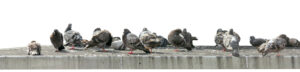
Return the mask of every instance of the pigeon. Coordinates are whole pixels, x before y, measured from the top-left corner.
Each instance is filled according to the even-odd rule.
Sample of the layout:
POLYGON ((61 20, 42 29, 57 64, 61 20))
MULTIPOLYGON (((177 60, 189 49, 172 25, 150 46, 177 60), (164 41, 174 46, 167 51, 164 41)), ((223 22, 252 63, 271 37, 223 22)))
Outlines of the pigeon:
POLYGON ((112 48, 114 48, 116 50, 125 50, 127 48, 122 48, 123 42, 120 38, 121 37, 113 37, 113 41, 111 47, 112 48))
POLYGON ((32 41, 28 44, 28 55, 41 55, 41 45, 35 41, 34 40, 32 41))
POLYGON ((295 38, 290 38, 286 35, 285 34, 281 34, 281 35, 277 37, 285 39, 287 43, 286 42, 286 47, 299 47, 299 41, 295 38))
POLYGON ((239 57, 239 48, 240 36, 236 33, 232 30, 234 29, 230 29, 230 31, 225 33, 223 40, 223 45, 226 51, 232 51, 232 55, 236 57, 239 57))
POLYGON ((166 38, 160 35, 158 35, 154 32, 152 33, 155 35, 156 35, 160 42, 160 45, 157 47, 167 47, 169 44, 170 46, 170 44, 166 38))
POLYGON ((113 37, 113 42, 116 41, 120 41, 122 39, 119 37, 113 37))
POLYGON ((87 47, 85 46, 87 45, 89 41, 86 39, 82 39, 82 41, 81 42, 83 47, 87 47))
MULTIPOLYGON (((176 50, 175 48, 175 52, 178 52, 178 47, 185 47, 186 45, 186 41, 183 35, 182 36, 182 32, 181 29, 177 29, 173 30, 169 33, 168 38, 169 43, 171 43, 171 45, 175 46, 176 50)), ((189 52, 191 49, 187 48, 186 48, 189 52)))
POLYGON ((253 37, 255 36, 250 36, 250 44, 254 47, 258 47, 264 43, 266 43, 267 39, 257 38, 253 37))
POLYGON ((133 50, 138 49, 142 50, 146 53, 150 53, 150 51, 143 46, 145 45, 142 44, 140 40, 135 34, 131 33, 132 32, 128 29, 124 29, 123 36, 122 34, 123 45, 123 49, 125 47, 130 48, 130 52, 127 54, 133 54, 133 50))
POLYGON ((286 45, 289 45, 289 41, 290 39, 287 35, 283 34, 281 34, 276 38, 281 38, 285 40, 286 40, 286 45))
POLYGON ((152 52, 152 48, 158 47, 160 45, 160 41, 157 37, 156 34, 151 33, 147 28, 144 28, 142 32, 140 33, 139 38, 144 46, 144 47, 150 51, 151 54, 152 52))
POLYGON ((285 39, 283 38, 277 37, 279 38, 277 38, 270 40, 265 40, 267 41, 258 47, 257 48, 259 53, 262 53, 263 56, 267 55, 269 52, 277 52, 277 55, 275 56, 280 56, 279 52, 286 47, 286 43, 287 43, 285 39))
POLYGON ((67 44, 65 45, 68 46, 72 46, 71 50, 72 48, 73 50, 75 46, 79 47, 83 47, 83 44, 81 43, 83 39, 82 38, 82 37, 79 32, 72 30, 72 24, 69 24, 65 31, 64 38, 67 44))
POLYGON ((184 46, 188 49, 191 49, 195 47, 193 44, 193 40, 198 40, 197 37, 193 37, 190 32, 187 32, 186 28, 184 28, 182 34, 183 35, 185 40, 186 40, 186 46, 184 46))
POLYGON ((96 47, 102 48, 103 53, 104 52, 108 52, 104 49, 106 46, 110 47, 112 43, 113 38, 112 37, 111 33, 109 31, 105 30, 101 30, 100 28, 96 28, 94 31, 94 33, 92 39, 90 40, 85 48, 86 49, 87 49, 91 47, 98 46, 96 47))
POLYGON ((64 46, 63 43, 63 37, 62 33, 60 33, 56 28, 52 34, 51 33, 50 39, 52 44, 56 50, 55 52, 61 51, 66 48, 64 46))
POLYGON ((288 43, 290 43, 286 46, 289 47, 299 47, 300 46, 300 42, 295 38, 290 38, 288 43))
POLYGON ((225 49, 223 43, 223 39, 224 35, 227 31, 226 30, 222 30, 220 27, 217 31, 216 36, 215 34, 215 39, 216 47, 219 46, 223 47, 223 51, 225 51, 225 49))
POLYGON ((167 47, 167 45, 171 45, 170 44, 167 39, 162 36, 158 36, 156 37, 160 40, 160 44, 159 47, 167 47))

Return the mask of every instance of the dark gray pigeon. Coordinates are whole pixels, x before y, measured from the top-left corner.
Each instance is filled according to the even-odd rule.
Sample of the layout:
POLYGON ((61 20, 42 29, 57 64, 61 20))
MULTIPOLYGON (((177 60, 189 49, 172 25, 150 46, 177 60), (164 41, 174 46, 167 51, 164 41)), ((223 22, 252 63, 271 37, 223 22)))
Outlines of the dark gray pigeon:
POLYGON ((187 32, 186 28, 184 28, 182 34, 183 35, 186 42, 185 48, 189 49, 187 50, 193 50, 191 49, 195 47, 193 44, 193 40, 199 40, 197 38, 192 36, 190 32, 187 32))
MULTIPOLYGON (((174 30, 173 30, 169 33, 168 38, 169 43, 174 46, 175 46, 176 49, 175 52, 178 52, 178 48, 181 47, 185 47, 186 45, 186 41, 183 35, 182 36, 182 32, 181 29, 176 29, 174 30)), ((187 48, 188 51, 192 50, 188 48, 187 48)))
POLYGON ((250 36, 250 44, 254 47, 258 47, 264 43, 266 43, 267 40, 266 39, 258 38, 253 37, 255 36, 250 36))
POLYGON ((63 43, 63 37, 62 33, 60 33, 56 28, 52 34, 51 33, 50 39, 52 44, 56 50, 55 52, 61 51, 66 48, 64 46, 63 43))

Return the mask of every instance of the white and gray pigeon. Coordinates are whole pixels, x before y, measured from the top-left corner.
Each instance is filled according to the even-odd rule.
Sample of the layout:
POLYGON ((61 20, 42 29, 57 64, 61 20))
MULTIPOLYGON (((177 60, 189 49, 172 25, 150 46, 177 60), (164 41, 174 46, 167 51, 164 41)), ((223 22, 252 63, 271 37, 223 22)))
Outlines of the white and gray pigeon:
POLYGON ((144 47, 150 51, 150 54, 152 52, 152 48, 158 47, 160 45, 160 41, 159 38, 157 38, 156 34, 154 34, 146 28, 144 28, 140 34, 139 37, 140 40, 144 46, 144 47))
POLYGON ((28 44, 28 55, 41 55, 41 45, 35 41, 34 40, 32 41, 28 44))
POLYGON ((83 39, 82 38, 82 37, 79 32, 78 32, 74 30, 72 30, 72 24, 69 24, 65 31, 64 36, 64 38, 66 42, 66 46, 72 46, 71 50, 72 48, 73 50, 75 46, 78 47, 83 47, 83 44, 81 43, 83 39))
POLYGON ((223 40, 223 45, 226 51, 231 51, 233 56, 239 57, 239 48, 240 36, 236 33, 232 30, 234 29, 230 29, 230 31, 225 33, 223 40))

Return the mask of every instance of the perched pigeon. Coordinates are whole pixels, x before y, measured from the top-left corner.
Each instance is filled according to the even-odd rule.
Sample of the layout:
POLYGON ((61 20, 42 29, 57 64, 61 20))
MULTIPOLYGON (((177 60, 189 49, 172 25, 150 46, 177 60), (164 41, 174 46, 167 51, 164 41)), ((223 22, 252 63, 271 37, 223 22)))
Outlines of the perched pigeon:
POLYGON ((82 39, 82 41, 81 42, 83 47, 87 47, 85 46, 87 45, 89 41, 86 39, 82 39))
POLYGON ((195 47, 193 44, 193 40, 198 40, 197 37, 193 37, 190 32, 187 32, 186 28, 184 28, 182 34, 183 35, 185 40, 186 40, 186 46, 184 46, 188 49, 191 49, 195 47))
POLYGON ((137 36, 129 31, 128 29, 124 29, 123 36, 122 35, 123 45, 124 43, 123 47, 131 48, 130 49, 131 51, 127 54, 133 54, 133 50, 138 49, 142 50, 146 53, 150 53, 150 51, 143 46, 143 45, 137 36))
POLYGON ((281 38, 285 40, 286 40, 286 45, 289 45, 289 41, 290 39, 287 35, 283 34, 281 34, 276 38, 281 38))
POLYGON ((295 38, 290 38, 288 43, 290 43, 286 46, 289 47, 299 47, 300 46, 300 42, 295 38))
POLYGON ((216 47, 219 46, 223 47, 223 51, 225 51, 225 49, 223 43, 223 38, 225 34, 227 31, 226 30, 222 30, 221 28, 217 30, 217 35, 216 33, 215 39, 216 47))
MULTIPOLYGON (((230 37, 235 37, 235 38, 233 38, 233 39, 236 39, 239 42, 240 41, 240 36, 232 30, 232 33, 234 33, 231 35, 231 33, 226 30, 219 29, 217 30, 217 33, 215 37, 215 43, 216 43, 216 46, 221 46, 222 47, 223 51, 227 51, 227 49, 226 46, 225 46, 224 41, 225 39, 224 39, 226 35, 227 37, 229 37, 228 39, 226 39, 226 40, 230 41, 230 40, 228 40, 228 39, 232 39, 232 38, 230 38, 230 37)), ((232 50, 231 47, 230 48, 229 51, 231 51, 232 50)), ((227 42, 225 41, 225 42, 227 42)), ((228 42, 229 43, 229 42, 228 42)))
POLYGON ((152 52, 152 48, 158 47, 160 45, 160 41, 157 37, 156 34, 154 34, 151 32, 146 28, 145 27, 141 33, 140 32, 139 38, 144 46, 144 47, 150 51, 150 54, 152 52))
POLYGON ((160 44, 159 47, 167 47, 167 45, 171 45, 170 44, 167 39, 162 36, 158 36, 156 37, 160 40, 160 44))
POLYGON ((69 24, 65 31, 64 38, 67 43, 66 46, 72 46, 71 50, 72 49, 74 49, 74 46, 81 47, 83 47, 83 44, 81 43, 82 41, 82 37, 79 32, 72 30, 72 24, 69 24))
POLYGON ((66 48, 64 46, 63 43, 63 37, 62 33, 60 33, 56 28, 52 34, 51 33, 50 39, 52 44, 56 50, 56 52, 61 51, 66 48))
POLYGON ((285 48, 286 44, 286 40, 282 38, 279 37, 271 40, 266 40, 266 42, 261 45, 258 47, 257 46, 258 52, 262 53, 263 56, 267 55, 269 52, 277 52, 277 56, 280 56, 279 52, 283 49, 285 48))
POLYGON ((120 41, 122 39, 119 37, 113 37, 113 41, 120 41))
POLYGON ((28 55, 41 55, 41 45, 35 41, 30 41, 32 42, 28 44, 28 55))
MULTIPOLYGON (((186 47, 186 41, 183 35, 182 36, 182 32, 181 29, 176 29, 174 30, 173 30, 169 33, 168 38, 169 43, 170 43, 177 48, 176 49, 175 51, 177 52, 178 50, 177 51, 178 47, 186 47)), ((190 48, 185 48, 189 51, 192 49, 190 48)))
POLYGON ((233 31, 233 29, 230 29, 230 31, 225 33, 223 40, 223 45, 226 51, 232 51, 232 55, 238 57, 239 55, 239 46, 240 38, 238 34, 233 31))
POLYGON ((106 30, 101 30, 100 28, 96 28, 94 31, 94 33, 92 39, 89 41, 87 46, 85 47, 86 49, 92 47, 96 46, 100 48, 102 48, 103 52, 107 52, 106 51, 104 48, 107 46, 110 47, 112 42, 112 36, 110 32, 106 30))
POLYGON ((119 38, 121 37, 113 37, 113 41, 111 47, 112 48, 114 48, 116 50, 125 50, 127 48, 121 48, 125 46, 121 46, 123 45, 123 41, 119 38))
POLYGON ((294 38, 290 38, 286 35, 285 34, 281 34, 281 35, 277 37, 285 39, 287 43, 286 42, 286 47, 299 47, 299 41, 298 40, 294 38))
POLYGON ((253 37, 255 36, 250 36, 250 44, 254 47, 258 47, 264 43, 266 43, 267 40, 266 39, 258 38, 253 37))

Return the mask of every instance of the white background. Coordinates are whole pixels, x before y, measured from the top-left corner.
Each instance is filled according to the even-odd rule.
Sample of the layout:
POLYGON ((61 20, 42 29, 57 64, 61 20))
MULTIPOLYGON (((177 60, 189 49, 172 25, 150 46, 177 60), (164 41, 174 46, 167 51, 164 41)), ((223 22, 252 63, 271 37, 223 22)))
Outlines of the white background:
POLYGON ((147 27, 151 31, 163 36, 167 37, 170 31, 177 28, 185 28, 200 40, 194 42, 195 45, 215 45, 214 38, 216 32, 218 28, 228 29, 233 28, 241 37, 240 45, 249 45, 249 38, 252 34, 257 37, 270 39, 276 37, 280 34, 286 34, 290 37, 296 38, 300 38, 300 31, 299 27, 300 21, 300 4, 299 0, 142 0, 97 0, 0 0, 0 48, 5 48, 26 46, 31 40, 35 40, 43 45, 51 45, 50 38, 49 38, 54 29, 59 29, 60 32, 63 32, 69 23, 73 23, 73 29, 79 31, 82 35, 84 39, 90 40, 93 30, 97 27, 108 30, 115 36, 121 36, 124 28, 128 28, 134 33, 138 35, 141 31, 143 27, 147 27))

